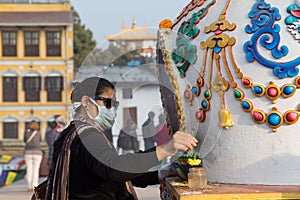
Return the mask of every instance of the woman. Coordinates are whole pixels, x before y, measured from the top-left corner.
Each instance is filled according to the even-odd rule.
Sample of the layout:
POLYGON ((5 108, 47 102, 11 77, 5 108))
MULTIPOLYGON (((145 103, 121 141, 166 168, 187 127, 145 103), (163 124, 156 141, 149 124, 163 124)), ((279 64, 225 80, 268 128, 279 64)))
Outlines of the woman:
POLYGON ((62 133, 54 145, 53 163, 49 178, 46 199, 85 199, 118 200, 125 200, 134 199, 135 194, 132 188, 132 184, 136 186, 145 187, 152 184, 156 184, 166 176, 172 175, 169 171, 160 172, 148 172, 148 169, 156 165, 166 157, 174 154, 179 150, 185 150, 190 149, 196 146, 197 140, 189 134, 181 132, 176 132, 168 144, 154 148, 148 152, 119 155, 114 147, 105 135, 104 131, 112 127, 116 116, 116 110, 118 106, 115 96, 114 86, 108 81, 104 79, 96 77, 90 77, 76 85, 72 93, 71 98, 75 113, 74 120, 62 133))
POLYGON ((136 130, 137 126, 135 122, 134 122, 130 119, 128 119, 126 123, 126 126, 122 129, 120 131, 117 143, 117 147, 121 149, 121 152, 122 154, 131 153, 137 152, 139 149, 139 143, 137 139, 137 135, 136 130))
POLYGON ((53 145, 55 141, 58 137, 60 133, 58 131, 58 125, 56 121, 52 121, 48 123, 48 127, 47 127, 45 135, 46 141, 46 142, 48 145, 48 154, 47 165, 50 166, 50 163, 52 159, 52 156, 54 148, 53 145))
POLYGON ((40 145, 41 137, 38 123, 35 121, 31 121, 24 135, 25 149, 24 153, 24 157, 27 169, 26 170, 26 175, 27 185, 28 191, 33 192, 34 188, 34 187, 38 185, 39 174, 39 170, 42 158, 42 153, 40 145))
MULTIPOLYGON (((165 116, 162 114, 160 114, 159 117, 159 123, 154 129, 154 131, 153 140, 157 143, 155 144, 159 146, 162 145, 166 143, 170 140, 169 131, 165 120, 165 116)), ((161 162, 160 167, 164 166, 168 162, 168 158, 166 158, 161 162)))

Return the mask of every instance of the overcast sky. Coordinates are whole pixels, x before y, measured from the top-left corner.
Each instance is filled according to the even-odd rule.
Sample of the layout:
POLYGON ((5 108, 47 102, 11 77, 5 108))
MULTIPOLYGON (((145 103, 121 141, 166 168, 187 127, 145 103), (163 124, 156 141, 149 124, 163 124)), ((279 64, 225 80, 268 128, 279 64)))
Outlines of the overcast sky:
POLYGON ((148 27, 157 28, 160 21, 166 18, 171 19, 173 22, 182 10, 191 0, 122 0, 71 0, 71 3, 80 16, 82 23, 86 25, 86 27, 92 30, 94 39, 96 40, 98 44, 104 41, 106 35, 113 35, 119 33, 121 30, 122 21, 123 23, 124 21, 125 27, 131 27, 132 21, 135 17, 138 26, 144 26, 144 22, 146 22, 148 27))

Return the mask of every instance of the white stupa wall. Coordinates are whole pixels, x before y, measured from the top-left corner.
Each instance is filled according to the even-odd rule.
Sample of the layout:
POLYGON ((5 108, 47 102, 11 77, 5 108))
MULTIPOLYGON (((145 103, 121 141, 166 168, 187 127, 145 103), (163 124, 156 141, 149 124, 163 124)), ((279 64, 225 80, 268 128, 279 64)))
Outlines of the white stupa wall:
MULTIPOLYGON (((274 132, 266 123, 259 124, 253 121, 250 113, 242 110, 241 102, 235 99, 232 86, 224 95, 225 105, 230 112, 234 125, 228 128, 220 127, 218 114, 221 104, 219 95, 212 89, 211 109, 206 112, 206 118, 204 122, 198 122, 195 116, 196 111, 200 108, 200 104, 203 99, 203 94, 206 87, 202 86, 200 96, 194 96, 191 106, 184 98, 184 92, 188 83, 192 86, 196 84, 202 64, 204 51, 200 47, 200 42, 204 42, 215 33, 205 33, 204 28, 218 19, 227 2, 225 0, 216 2, 197 26, 200 30, 200 34, 191 43, 197 46, 197 62, 189 67, 184 78, 181 78, 174 62, 170 59, 178 82, 186 125, 186 131, 197 134, 200 139, 199 152, 204 161, 204 167, 207 174, 208 181, 213 182, 249 184, 292 185, 300 185, 300 120, 291 125, 284 123, 274 132)), ((273 74, 273 70, 262 65, 255 61, 251 63, 247 61, 243 46, 245 42, 251 40, 252 34, 245 33, 245 25, 251 24, 251 20, 247 15, 257 1, 251 0, 231 0, 225 15, 227 21, 237 24, 235 30, 223 32, 237 40, 233 48, 233 54, 236 62, 245 76, 251 77, 253 82, 267 87, 271 81, 280 87, 285 84, 293 84, 297 76, 280 79, 273 74)), ((245 98, 252 102, 255 109, 260 109, 267 113, 275 107, 282 113, 291 110, 298 110, 299 115, 300 92, 299 88, 291 98, 280 97, 274 105, 266 96, 260 97, 255 96, 250 89, 244 88, 236 75, 228 53, 230 48, 226 47, 227 59, 234 79, 239 87, 245 94, 245 98)), ((277 60, 270 55, 270 51, 266 51, 260 44, 258 51, 271 61, 284 62, 297 59, 299 55, 300 44, 289 32, 284 20, 289 14, 285 9, 295 1, 270 0, 265 2, 278 9, 282 20, 274 22, 281 27, 280 34, 280 46, 285 45, 289 48, 289 53, 281 59, 277 60)), ((165 35, 165 40, 169 53, 176 47, 175 43, 177 31, 182 22, 191 18, 192 14, 197 12, 211 1, 204 1, 203 5, 192 10, 172 29, 171 35, 165 35)), ((224 79, 229 80, 221 57, 221 71, 224 79)), ((205 85, 208 81, 209 67, 209 58, 206 63, 205 78, 205 85)), ((213 64, 212 83, 216 75, 217 64, 213 64)))

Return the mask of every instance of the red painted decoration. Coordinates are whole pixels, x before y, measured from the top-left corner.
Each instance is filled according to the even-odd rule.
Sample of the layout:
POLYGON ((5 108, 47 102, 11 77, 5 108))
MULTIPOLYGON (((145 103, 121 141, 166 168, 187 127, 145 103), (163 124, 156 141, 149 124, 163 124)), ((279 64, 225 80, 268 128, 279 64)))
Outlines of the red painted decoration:
POLYGON ((254 121, 262 122, 264 118, 262 114, 258 112, 253 112, 252 114, 254 119, 256 120, 254 121))
POLYGON ((250 82, 251 83, 249 79, 243 78, 242 79, 242 83, 246 86, 250 86, 250 82))
POLYGON ((196 112, 195 116, 198 121, 203 122, 205 120, 206 116, 206 112, 201 109, 200 109, 196 112))
POLYGON ((197 83, 201 88, 203 86, 204 82, 203 78, 199 78, 197 79, 197 83))
POLYGON ((300 85, 300 77, 297 81, 297 84, 300 85))
POLYGON ((289 122, 293 122, 293 121, 297 120, 298 117, 298 113, 294 112, 289 112, 286 116, 286 120, 289 122))
POLYGON ((274 97, 278 96, 278 92, 277 88, 273 87, 269 87, 271 88, 268 88, 267 92, 270 97, 274 97))
POLYGON ((290 11, 292 15, 296 17, 300 17, 300 9, 296 10, 292 10, 290 11))
POLYGON ((184 94, 184 96, 186 99, 190 99, 191 95, 190 97, 190 92, 189 91, 185 91, 184 94))

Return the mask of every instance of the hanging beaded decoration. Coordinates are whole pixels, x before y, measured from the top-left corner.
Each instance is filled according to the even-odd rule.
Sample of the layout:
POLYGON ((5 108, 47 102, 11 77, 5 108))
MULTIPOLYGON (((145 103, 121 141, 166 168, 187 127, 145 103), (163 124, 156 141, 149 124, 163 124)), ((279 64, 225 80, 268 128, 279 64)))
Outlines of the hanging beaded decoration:
POLYGON ((200 47, 204 50, 204 54, 202 62, 202 66, 197 81, 198 86, 201 87, 204 85, 204 75, 208 51, 210 52, 209 68, 208 77, 208 82, 206 85, 206 89, 204 93, 204 98, 201 103, 201 108, 198 109, 195 115, 198 121, 202 122, 205 120, 206 112, 210 110, 210 100, 212 96, 211 87, 219 94, 221 103, 221 107, 219 113, 219 125, 223 127, 229 127, 233 125, 233 121, 231 120, 230 113, 226 108, 225 100, 224 97, 225 93, 229 88, 229 84, 222 76, 220 64, 220 53, 222 49, 228 45, 234 45, 235 40, 222 33, 222 32, 227 30, 231 31, 236 28, 236 24, 230 24, 225 18, 226 11, 230 1, 228 1, 217 22, 215 22, 205 28, 205 33, 215 32, 216 34, 208 38, 206 42, 201 42, 200 47), (213 62, 214 58, 217 68, 216 75, 214 80, 212 84, 213 62))
MULTIPOLYGON (((221 108, 219 112, 219 126, 228 127, 233 125, 230 115, 230 113, 226 108, 224 100, 224 93, 228 90, 229 84, 222 75, 220 67, 220 58, 222 57, 227 75, 228 75, 230 84, 234 91, 234 96, 241 104, 242 109, 246 112, 250 113, 253 121, 259 124, 266 123, 274 132, 284 123, 290 125, 297 122, 300 114, 300 103, 297 107, 297 110, 289 110, 282 114, 275 106, 267 113, 259 109, 255 109, 253 103, 248 99, 246 99, 243 90, 237 87, 237 83, 235 82, 228 63, 227 60, 226 48, 228 45, 230 59, 238 78, 239 78, 244 88, 251 88, 254 94, 259 97, 264 95, 273 102, 274 104, 281 94, 285 99, 293 96, 300 83, 300 76, 296 77, 293 84, 286 84, 280 87, 275 84, 271 80, 269 86, 265 87, 260 84, 253 84, 251 77, 244 76, 240 69, 236 63, 233 55, 232 48, 235 44, 236 40, 234 37, 230 37, 223 32, 227 31, 231 31, 235 30, 236 26, 234 23, 229 23, 225 18, 226 11, 231 0, 228 0, 227 3, 218 20, 205 28, 205 33, 214 33, 214 35, 208 38, 205 42, 201 42, 200 46, 204 51, 203 63, 196 84, 200 89, 204 84, 204 75, 208 49, 210 49, 210 59, 208 77, 208 81, 201 106, 194 116, 201 122, 205 121, 206 112, 210 109, 211 87, 220 95, 221 104, 221 108), (216 76, 212 84, 211 82, 213 63, 213 57, 215 60, 217 68, 216 76)), ((257 4, 265 3, 263 1, 259 0, 254 7, 259 7, 257 4)))

